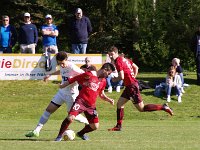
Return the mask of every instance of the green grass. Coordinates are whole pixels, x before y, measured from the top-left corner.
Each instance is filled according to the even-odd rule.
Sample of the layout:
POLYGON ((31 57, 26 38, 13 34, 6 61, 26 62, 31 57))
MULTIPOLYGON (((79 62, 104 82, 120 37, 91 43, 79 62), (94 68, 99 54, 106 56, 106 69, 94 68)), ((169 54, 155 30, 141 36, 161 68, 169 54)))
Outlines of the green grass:
MULTIPOLYGON (((66 108, 64 105, 55 113, 51 117, 40 133, 40 137, 31 139, 24 136, 27 131, 32 130, 36 125, 41 115, 58 89, 57 81, 49 81, 47 84, 42 81, 0 81, 0 150, 24 150, 33 149, 52 150, 57 149, 61 150, 72 149, 86 149, 90 150, 103 149, 115 150, 120 149, 143 150, 162 149, 178 149, 182 150, 186 149, 195 150, 199 149, 200 145, 199 139, 200 127, 200 116, 199 107, 200 109, 199 96, 200 86, 195 85, 196 73, 186 73, 185 82, 191 85, 185 89, 186 93, 182 97, 182 103, 178 104, 176 96, 172 96, 172 101, 170 104, 174 111, 175 115, 172 117, 162 111, 144 113, 138 112, 131 102, 126 103, 125 114, 122 132, 108 132, 107 129, 114 126, 116 123, 116 107, 98 99, 97 105, 100 121, 100 126, 99 130, 89 133, 90 141, 83 141, 76 137, 75 141, 53 142, 56 136, 60 127, 62 121, 66 115, 66 108)), ((148 89, 141 92, 145 104, 152 103, 162 104, 166 101, 161 97, 157 97, 153 96, 154 89, 148 89)), ((156 80, 164 80, 165 76, 165 73, 140 73, 138 77, 141 80, 148 81, 151 86, 156 80)), ((75 122, 69 127, 75 131, 78 131, 83 128, 83 124, 75 122)), ((120 95, 115 92, 111 93, 106 94, 117 101, 120 95)))

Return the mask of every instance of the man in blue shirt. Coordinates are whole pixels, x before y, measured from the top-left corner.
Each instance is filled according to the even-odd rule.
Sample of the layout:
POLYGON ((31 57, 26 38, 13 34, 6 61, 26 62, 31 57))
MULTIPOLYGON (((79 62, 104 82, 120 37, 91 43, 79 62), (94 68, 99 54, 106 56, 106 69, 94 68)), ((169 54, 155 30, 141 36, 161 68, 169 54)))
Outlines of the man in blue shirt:
POLYGON ((46 20, 46 24, 42 26, 42 30, 43 40, 42 39, 43 45, 43 50, 45 54, 48 52, 52 53, 53 54, 59 53, 58 52, 57 44, 56 37, 57 37, 59 33, 57 28, 58 27, 53 24, 52 23, 53 19, 52 21, 52 16, 48 14, 48 16, 47 14, 45 18, 46 20))
POLYGON ((75 16, 70 23, 70 25, 69 32, 72 45, 72 52, 76 54, 85 54, 88 42, 88 37, 91 32, 92 32, 92 28, 91 23, 88 17, 83 16, 83 14, 82 9, 78 8, 77 7, 75 14, 75 16))
POLYGON ((22 53, 30 53, 35 54, 35 48, 37 44, 38 40, 38 34, 37 27, 33 24, 31 23, 30 19, 30 15, 29 13, 25 13, 24 16, 24 24, 20 26, 19 33, 19 41, 21 52, 22 53))
POLYGON ((6 16, 2 16, 2 19, 3 23, 1 27, 0 25, 0 53, 12 53, 12 47, 16 44, 17 38, 17 33, 15 28, 9 24, 9 16, 5 15, 6 16))

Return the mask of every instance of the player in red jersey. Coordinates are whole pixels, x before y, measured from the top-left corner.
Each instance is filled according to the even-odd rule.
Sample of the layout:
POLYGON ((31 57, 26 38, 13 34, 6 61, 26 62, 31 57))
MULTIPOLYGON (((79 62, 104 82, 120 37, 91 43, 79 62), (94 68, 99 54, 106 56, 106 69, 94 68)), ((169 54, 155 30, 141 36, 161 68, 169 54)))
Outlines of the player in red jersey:
POLYGON ((134 105, 140 112, 153 111, 163 110, 171 115, 173 115, 173 113, 172 111, 167 104, 162 105, 156 104, 150 104, 144 105, 144 103, 142 100, 139 89, 138 82, 136 79, 136 77, 138 73, 138 66, 129 59, 123 58, 125 57, 120 57, 118 53, 118 48, 114 46, 113 45, 110 49, 109 54, 110 58, 114 60, 116 68, 118 72, 118 77, 112 79, 114 83, 115 82, 121 80, 125 81, 124 82, 125 88, 117 103, 117 122, 116 126, 110 129, 107 130, 112 131, 121 131, 122 126, 122 122, 124 115, 124 107, 127 102, 131 99, 131 100, 134 105))
POLYGON ((62 123, 59 133, 55 141, 61 141, 63 133, 68 129, 68 127, 72 122, 77 115, 84 112, 85 115, 89 122, 89 125, 86 125, 82 130, 77 133, 77 136, 81 137, 84 141, 89 139, 87 135, 85 133, 91 132, 95 130, 99 127, 99 123, 98 116, 96 109, 96 100, 98 96, 99 95, 101 99, 102 99, 114 105, 114 100, 110 98, 105 95, 104 90, 106 86, 106 77, 115 70, 114 66, 110 63, 105 63, 97 72, 95 71, 89 71, 82 74, 69 79, 65 83, 60 85, 60 88, 63 88, 68 85, 77 81, 82 87, 82 88, 77 97, 68 114, 68 115, 62 123))

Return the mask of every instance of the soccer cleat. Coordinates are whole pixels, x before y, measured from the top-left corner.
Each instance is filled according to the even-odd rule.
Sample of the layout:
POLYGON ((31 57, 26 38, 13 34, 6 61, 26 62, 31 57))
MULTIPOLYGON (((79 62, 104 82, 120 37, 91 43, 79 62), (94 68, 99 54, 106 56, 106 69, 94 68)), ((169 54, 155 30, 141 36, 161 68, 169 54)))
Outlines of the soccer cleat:
POLYGON ((78 131, 76 135, 82 139, 85 140, 89 140, 89 137, 85 134, 81 136, 81 134, 80 136, 78 131))
POLYGON ((116 126, 114 127, 107 130, 109 131, 121 131, 123 129, 121 127, 116 126))
POLYGON ((39 137, 39 132, 37 132, 34 130, 32 131, 31 131, 24 135, 27 137, 39 137))
POLYGON ((58 142, 62 141, 62 136, 58 136, 54 141, 58 142))
POLYGON ((163 103, 163 110, 168 113, 172 116, 173 115, 173 111, 172 110, 168 105, 166 102, 164 105, 163 103))

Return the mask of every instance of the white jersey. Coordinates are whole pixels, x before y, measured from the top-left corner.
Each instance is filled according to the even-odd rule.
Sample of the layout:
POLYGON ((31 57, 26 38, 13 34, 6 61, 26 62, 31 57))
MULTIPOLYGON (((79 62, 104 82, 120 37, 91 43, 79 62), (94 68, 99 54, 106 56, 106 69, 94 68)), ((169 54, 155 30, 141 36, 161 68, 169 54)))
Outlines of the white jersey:
MULTIPOLYGON (((62 84, 68 80, 68 78, 71 78, 78 75, 82 73, 84 73, 84 71, 74 64, 70 62, 68 62, 68 66, 65 68, 60 67, 60 74, 62 78, 62 84)), ((68 86, 64 88, 60 89, 59 88, 59 92, 60 92, 65 95, 77 94, 79 92, 78 87, 78 83, 76 82, 72 84, 71 84, 68 86)))

